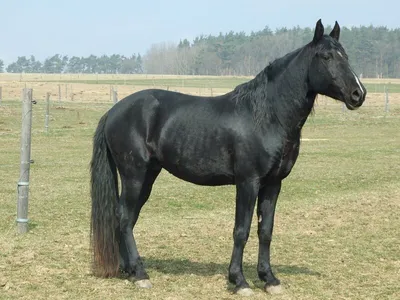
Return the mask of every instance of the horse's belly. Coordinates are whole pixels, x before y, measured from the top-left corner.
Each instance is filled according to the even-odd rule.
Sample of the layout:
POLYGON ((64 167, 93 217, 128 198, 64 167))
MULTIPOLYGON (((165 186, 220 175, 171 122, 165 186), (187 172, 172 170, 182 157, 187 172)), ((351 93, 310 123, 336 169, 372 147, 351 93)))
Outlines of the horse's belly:
POLYGON ((174 163, 165 161, 161 163, 163 168, 176 177, 181 179, 198 185, 213 186, 225 185, 234 184, 234 177, 232 173, 228 172, 221 172, 222 170, 218 170, 213 166, 209 165, 208 168, 204 166, 200 167, 196 164, 174 163))
POLYGON ((171 122, 171 124, 164 125, 161 131, 160 137, 156 144, 154 153, 163 168, 175 176, 186 181, 201 185, 224 185, 234 183, 233 168, 233 148, 229 141, 231 138, 229 134, 220 124, 216 123, 218 126, 206 126, 205 123, 192 116, 192 120, 193 124, 186 125, 181 122, 171 122))

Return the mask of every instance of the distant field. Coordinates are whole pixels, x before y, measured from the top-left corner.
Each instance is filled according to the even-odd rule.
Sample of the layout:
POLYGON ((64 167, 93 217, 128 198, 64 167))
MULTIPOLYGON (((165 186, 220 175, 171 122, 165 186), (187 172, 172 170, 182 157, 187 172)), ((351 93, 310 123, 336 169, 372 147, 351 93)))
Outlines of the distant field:
POLYGON ((123 80, 119 79, 115 80, 110 79, 100 80, 56 80, 52 82, 75 83, 98 84, 125 85, 154 86, 177 87, 209 88, 210 87, 226 88, 231 89, 240 84, 249 80, 251 78, 225 77, 206 78, 196 77, 190 78, 147 78, 129 79, 123 80))
MULTIPOLYGON (((35 74, 0 74, 0 81, 41 82, 90 84, 111 85, 150 86, 169 88, 183 87, 200 88, 220 88, 231 89, 238 85, 251 79, 253 76, 197 76, 179 75, 125 74, 35 74)), ((382 93, 384 90, 384 85, 388 87, 390 92, 396 93, 400 93, 400 79, 371 79, 367 78, 362 80, 368 90, 375 93, 382 93)))
MULTIPOLYGON (((136 74, 35 74, 0 74, 0 85, 2 88, 3 99, 13 100, 20 99, 21 95, 21 89, 24 87, 33 88, 35 100, 44 100, 47 92, 50 92, 52 101, 76 102, 107 102, 111 101, 111 90, 114 89, 118 91, 118 99, 121 99, 130 94, 148 88, 159 88, 164 89, 202 96, 214 96, 223 94, 229 92, 237 85, 249 80, 254 77, 214 76, 192 76, 136 74)), ((385 98, 383 94, 385 86, 390 94, 390 104, 396 106, 400 106, 400 79, 362 79, 368 91, 368 95, 366 105, 373 106, 378 106, 383 110, 385 98)), ((327 105, 336 105, 337 103, 325 97, 319 97, 319 101, 327 105)))
MULTIPOLYGON (((163 171, 156 182, 152 195, 143 210, 135 230, 138 246, 154 286, 149 290, 138 290, 125 279, 101 279, 93 277, 90 270, 89 235, 90 200, 89 195, 89 162, 91 157, 92 135, 101 116, 113 103, 70 102, 52 103, 49 134, 44 133, 44 102, 40 101, 33 107, 32 158, 29 212, 30 232, 23 236, 15 234, 16 184, 19 175, 20 127, 21 114, 19 101, 4 100, 0 109, 0 299, 230 299, 239 299, 227 283, 226 277, 232 246, 232 235, 234 216, 234 187, 201 187, 183 182, 163 171)), ((292 173, 285 181, 278 203, 272 247, 272 266, 285 289, 282 295, 266 296, 256 275, 257 253, 256 221, 254 217, 250 239, 245 249, 244 271, 255 292, 253 299, 392 299, 399 300, 400 264, 399 236, 400 220, 400 155, 399 144, 400 108, 395 108, 387 116, 380 110, 363 107, 357 111, 342 111, 340 106, 326 106, 321 102, 304 127, 301 153, 292 173)))
MULTIPOLYGON (((232 89, 238 85, 249 80, 251 78, 241 78, 234 77, 230 78, 188 78, 184 79, 172 78, 144 79, 113 80, 56 80, 52 82, 73 83, 98 84, 119 85, 146 86, 162 86, 167 88, 170 87, 181 87, 204 88, 209 88, 214 87, 232 89)), ((384 92, 386 86, 390 92, 396 93, 400 93, 400 83, 391 83, 371 80, 363 82, 363 83, 370 92, 380 93, 384 92)))

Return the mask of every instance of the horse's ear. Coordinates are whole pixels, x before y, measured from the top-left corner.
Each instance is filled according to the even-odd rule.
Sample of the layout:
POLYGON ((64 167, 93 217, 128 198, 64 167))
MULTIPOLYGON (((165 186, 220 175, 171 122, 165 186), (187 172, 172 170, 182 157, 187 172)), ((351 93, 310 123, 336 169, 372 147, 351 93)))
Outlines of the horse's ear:
POLYGON ((313 42, 316 43, 321 39, 324 33, 324 27, 321 21, 321 19, 320 18, 316 24, 315 31, 314 35, 313 42))
POLYGON ((333 29, 330 34, 331 37, 338 41, 340 36, 340 27, 337 21, 335 21, 335 24, 333 29))

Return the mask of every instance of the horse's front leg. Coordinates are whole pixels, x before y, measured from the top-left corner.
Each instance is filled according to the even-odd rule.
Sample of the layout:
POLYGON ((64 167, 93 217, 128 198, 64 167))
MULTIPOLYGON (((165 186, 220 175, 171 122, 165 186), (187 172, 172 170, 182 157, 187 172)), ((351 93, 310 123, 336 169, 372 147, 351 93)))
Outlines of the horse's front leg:
POLYGON ((244 248, 248 239, 249 235, 252 217, 253 213, 258 190, 259 188, 259 184, 258 180, 249 180, 247 181, 236 184, 236 202, 235 223, 233 235, 234 245, 229 270, 229 281, 235 285, 235 292, 244 295, 251 295, 252 292, 243 274, 242 266, 243 254, 244 248))
POLYGON ((257 209, 258 223, 259 251, 257 271, 259 278, 266 283, 265 288, 266 291, 272 293, 278 293, 281 291, 280 282, 273 274, 270 263, 270 246, 272 238, 276 203, 281 189, 281 181, 277 181, 269 184, 261 188, 259 192, 257 209))

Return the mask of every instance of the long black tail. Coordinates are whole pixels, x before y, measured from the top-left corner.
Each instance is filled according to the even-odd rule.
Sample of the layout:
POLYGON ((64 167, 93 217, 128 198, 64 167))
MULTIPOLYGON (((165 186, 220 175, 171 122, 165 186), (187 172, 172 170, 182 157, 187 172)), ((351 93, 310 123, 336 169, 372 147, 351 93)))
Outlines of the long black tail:
POLYGON ((116 217, 116 210, 118 199, 118 184, 116 167, 109 150, 107 144, 104 131, 108 113, 106 113, 100 120, 93 139, 93 153, 91 163, 91 197, 92 201, 91 220, 91 246, 93 253, 93 271, 96 276, 105 277, 117 276, 119 269, 119 230, 118 221, 116 217))

